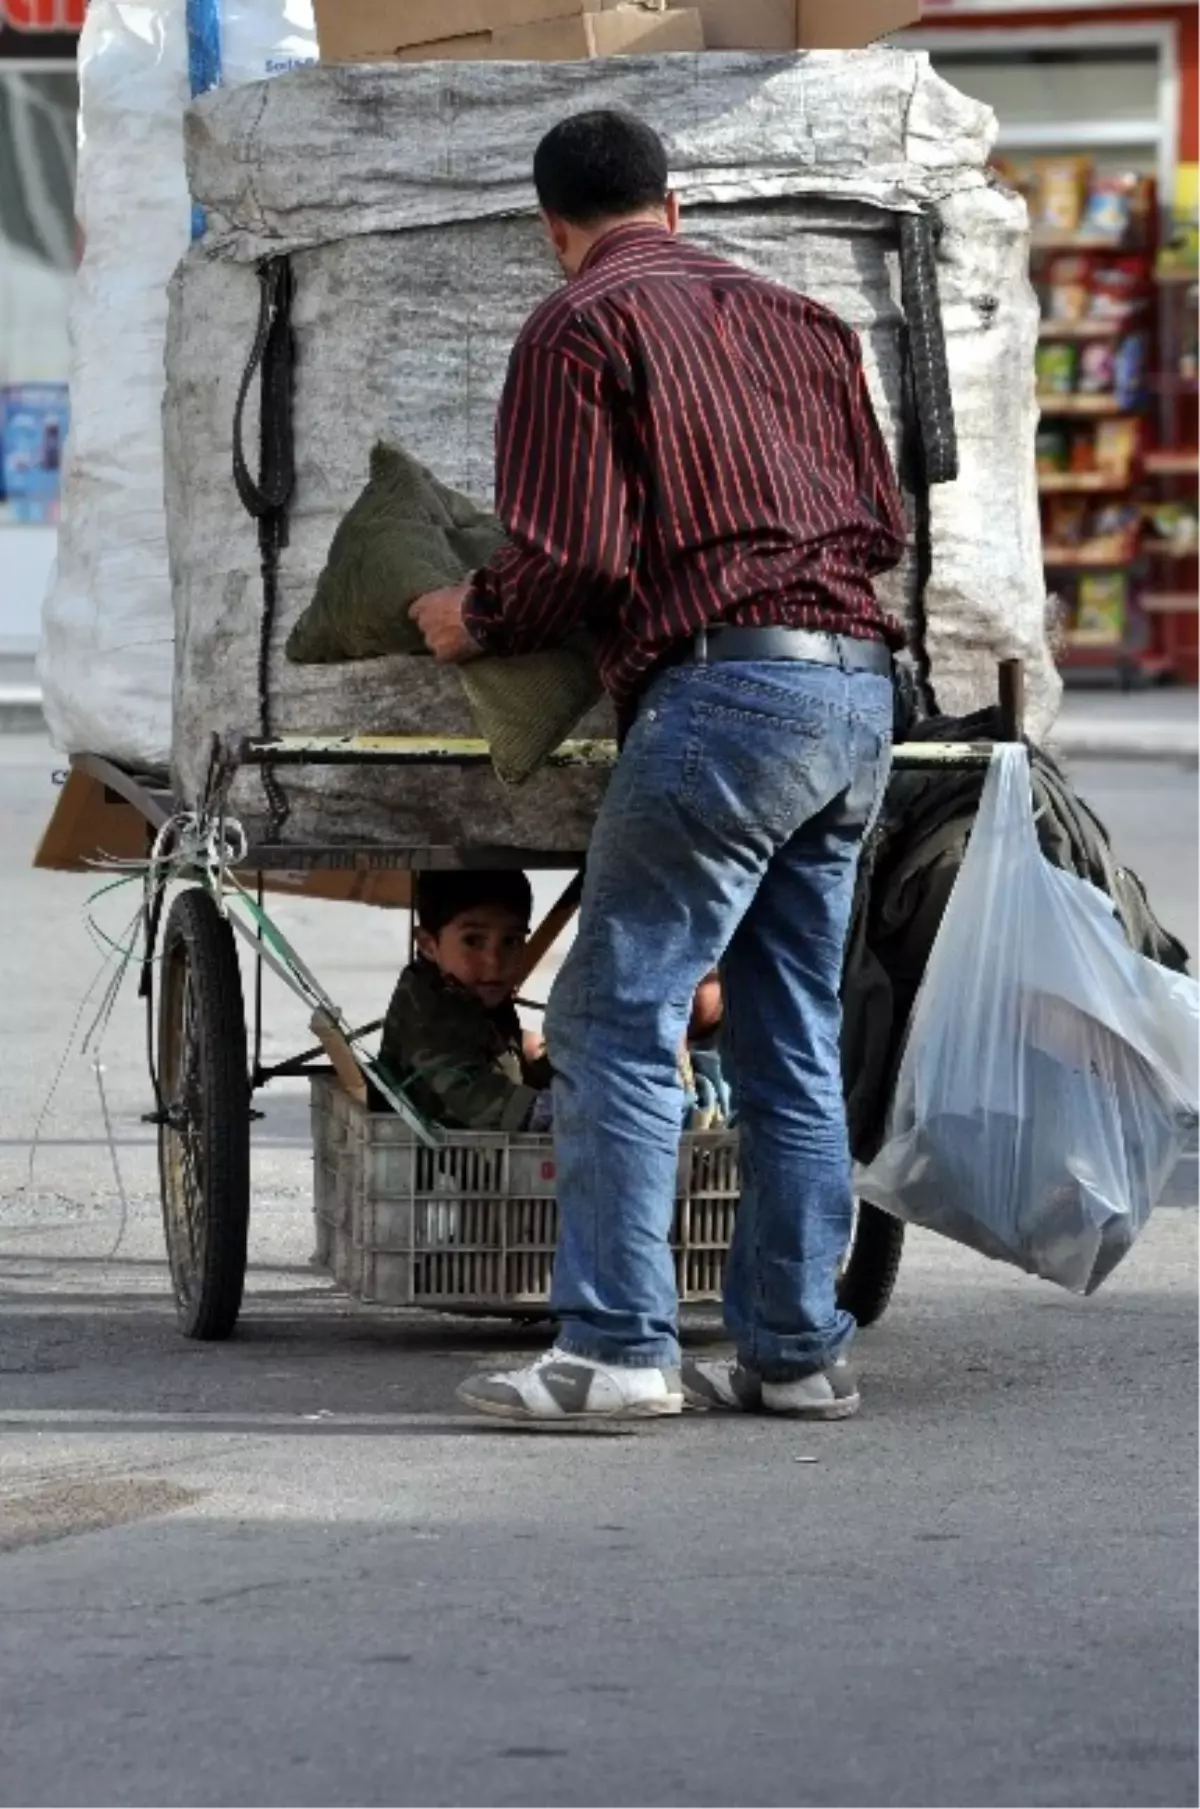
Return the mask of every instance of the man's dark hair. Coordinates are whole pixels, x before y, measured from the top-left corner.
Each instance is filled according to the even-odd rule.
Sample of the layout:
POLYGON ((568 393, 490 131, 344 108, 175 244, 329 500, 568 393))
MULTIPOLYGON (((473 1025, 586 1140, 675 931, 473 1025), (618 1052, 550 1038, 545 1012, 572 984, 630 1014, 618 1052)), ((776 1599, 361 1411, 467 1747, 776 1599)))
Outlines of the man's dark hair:
POLYGON ((415 904, 418 926, 436 938, 456 918, 482 907, 498 907, 509 911, 528 928, 532 916, 533 900, 531 883, 521 870, 450 870, 421 873, 417 879, 415 904))
POLYGON ((634 116, 617 110, 595 110, 572 115, 551 130, 540 142, 534 157, 534 182, 541 208, 576 226, 587 227, 607 218, 618 218, 665 205, 669 188, 669 166, 664 144, 652 128, 634 116))

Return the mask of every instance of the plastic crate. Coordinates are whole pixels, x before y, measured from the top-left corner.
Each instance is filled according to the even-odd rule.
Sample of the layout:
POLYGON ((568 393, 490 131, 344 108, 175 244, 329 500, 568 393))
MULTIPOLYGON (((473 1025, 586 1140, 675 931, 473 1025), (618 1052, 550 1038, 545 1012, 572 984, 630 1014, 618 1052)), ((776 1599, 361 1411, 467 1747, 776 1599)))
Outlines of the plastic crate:
MULTIPOLYGON (((556 1171, 552 1137, 527 1134, 445 1132, 438 1148, 427 1148, 393 1113, 372 1114, 348 1096, 332 1077, 316 1076, 311 1083, 315 1174, 316 1262, 356 1299, 392 1306, 521 1310, 547 1303, 557 1234, 556 1171)), ((738 1196, 736 1133, 686 1133, 681 1142, 678 1190, 672 1241, 681 1301, 719 1300, 738 1196)))

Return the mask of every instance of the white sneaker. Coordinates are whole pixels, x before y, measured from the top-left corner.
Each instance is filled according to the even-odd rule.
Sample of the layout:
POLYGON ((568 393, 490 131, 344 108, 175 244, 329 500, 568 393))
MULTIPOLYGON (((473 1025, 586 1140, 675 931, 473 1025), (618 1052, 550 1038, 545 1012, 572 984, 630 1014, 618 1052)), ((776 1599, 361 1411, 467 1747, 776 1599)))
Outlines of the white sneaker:
POLYGON ((524 1369, 472 1376, 457 1389, 457 1399, 472 1411, 513 1421, 572 1422, 592 1420, 635 1419, 681 1414, 685 1403, 679 1370, 609 1365, 554 1348, 524 1369))
POLYGON ((699 1360, 685 1359, 681 1383, 689 1406, 696 1408, 771 1413, 820 1420, 836 1420, 854 1416, 862 1403, 855 1377, 845 1359, 838 1359, 820 1371, 786 1382, 767 1382, 735 1359, 699 1360))

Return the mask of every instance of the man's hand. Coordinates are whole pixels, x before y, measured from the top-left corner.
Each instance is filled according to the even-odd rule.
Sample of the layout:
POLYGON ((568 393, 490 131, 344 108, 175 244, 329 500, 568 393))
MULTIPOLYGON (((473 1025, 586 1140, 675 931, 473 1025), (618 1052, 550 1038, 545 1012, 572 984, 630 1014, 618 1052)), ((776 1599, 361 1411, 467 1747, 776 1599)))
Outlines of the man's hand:
POLYGON ((470 588, 469 582, 427 593, 412 604, 409 613, 435 659, 441 663, 464 663, 481 656, 483 650, 468 631, 463 618, 463 607, 470 588))

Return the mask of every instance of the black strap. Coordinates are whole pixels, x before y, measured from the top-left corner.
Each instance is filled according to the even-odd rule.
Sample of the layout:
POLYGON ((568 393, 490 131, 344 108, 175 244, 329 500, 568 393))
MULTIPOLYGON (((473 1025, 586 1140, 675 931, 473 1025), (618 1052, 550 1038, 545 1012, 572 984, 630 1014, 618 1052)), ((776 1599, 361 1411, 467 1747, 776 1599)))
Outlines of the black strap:
POLYGON ((940 714, 931 674, 931 662, 927 644, 926 594, 933 566, 930 490, 932 483, 952 481, 958 474, 957 442, 936 273, 936 247, 939 223, 933 214, 900 215, 901 294, 904 319, 900 337, 902 374, 903 483, 914 499, 914 530, 916 562, 912 646, 915 678, 924 710, 930 717, 940 714))
POLYGON ((908 347, 914 382, 915 417, 921 441, 925 480, 930 486, 954 481, 959 473, 957 437, 937 274, 937 246, 942 226, 936 213, 929 211, 900 217, 900 264, 902 309, 908 329, 908 347))
MULTIPOLYGON (((258 660, 258 684, 261 737, 269 741, 273 732, 270 693, 270 655, 278 607, 280 554, 289 542, 289 507, 295 484, 293 403, 294 391, 295 345, 291 319, 295 281, 289 257, 263 259, 258 268, 260 303, 256 335, 238 393, 233 430, 233 476, 241 502, 258 527, 263 597, 258 660), (251 473, 245 453, 245 413, 255 377, 260 374, 259 471, 256 479, 251 473)), ((271 763, 263 762, 262 774, 269 815, 268 840, 279 841, 291 809, 271 763)))

